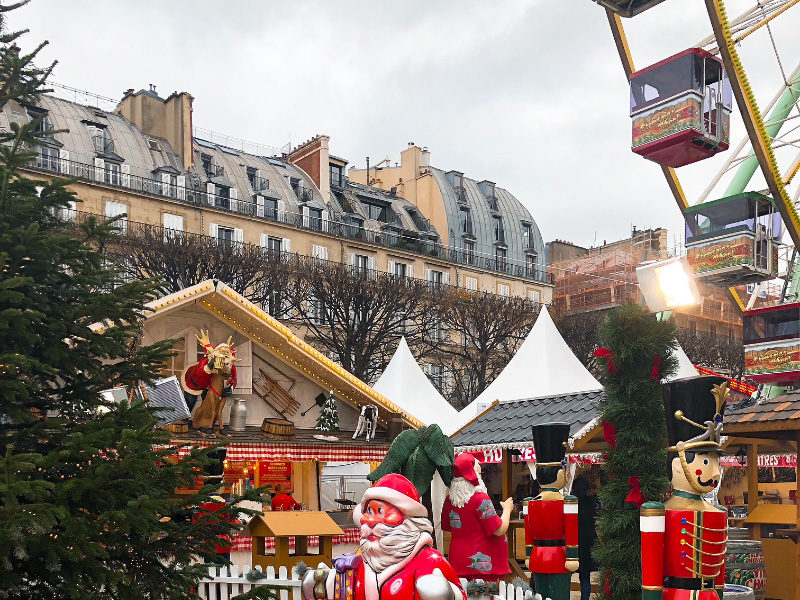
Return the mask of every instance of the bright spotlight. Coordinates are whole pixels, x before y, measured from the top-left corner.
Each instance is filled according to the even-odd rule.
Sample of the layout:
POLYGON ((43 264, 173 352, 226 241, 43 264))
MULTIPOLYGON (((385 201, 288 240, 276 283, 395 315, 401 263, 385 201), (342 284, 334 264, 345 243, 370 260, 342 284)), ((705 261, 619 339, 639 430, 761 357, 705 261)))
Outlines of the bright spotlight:
POLYGON ((700 300, 698 289, 688 263, 685 258, 675 258, 656 262, 644 263, 636 269, 638 281, 648 307, 651 312, 660 312, 676 308, 698 304, 700 300))

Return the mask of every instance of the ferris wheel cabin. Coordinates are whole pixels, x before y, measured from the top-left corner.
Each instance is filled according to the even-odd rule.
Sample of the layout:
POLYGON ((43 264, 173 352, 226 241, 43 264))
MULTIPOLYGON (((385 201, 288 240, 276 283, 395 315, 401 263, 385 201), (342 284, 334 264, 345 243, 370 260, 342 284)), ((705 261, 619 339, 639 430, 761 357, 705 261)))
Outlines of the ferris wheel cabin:
POLYGON ((600 5, 623 17, 632 17, 664 1, 665 0, 594 0, 600 5))
POLYGON ((743 331, 745 358, 745 377, 763 383, 790 385, 800 385, 800 302, 791 303, 747 311, 743 314, 743 331))
POLYGON ((710 157, 729 148, 730 114, 732 110, 732 88, 721 60, 701 48, 691 48, 632 74, 630 82, 632 129, 632 151, 644 157, 667 167, 679 167, 710 157))
POLYGON ((723 286, 733 286, 772 279, 777 276, 778 264, 778 251, 782 230, 782 221, 770 197, 754 192, 745 192, 685 209, 687 259, 693 272, 708 283, 723 286))

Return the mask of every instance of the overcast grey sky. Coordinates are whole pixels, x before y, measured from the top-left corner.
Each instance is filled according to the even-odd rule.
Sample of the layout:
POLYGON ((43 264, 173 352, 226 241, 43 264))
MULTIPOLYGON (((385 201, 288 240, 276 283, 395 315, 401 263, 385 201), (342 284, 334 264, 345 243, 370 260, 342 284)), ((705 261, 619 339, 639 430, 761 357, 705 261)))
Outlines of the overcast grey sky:
MULTIPOLYGON (((362 168, 368 155, 373 163, 387 156, 395 162, 409 141, 429 147, 435 167, 462 170, 469 178, 493 180, 519 198, 531 211, 546 241, 558 238, 585 245, 627 237, 631 227, 666 227, 679 236, 682 221, 658 166, 631 153, 627 85, 602 8, 588 0, 396 1, 273 1, 141 0, 134 1, 38 0, 12 15, 11 26, 31 28, 22 45, 49 39, 44 58, 59 60, 53 80, 117 99, 128 88, 142 89, 153 82, 163 97, 176 90, 194 95, 194 125, 279 148, 291 139, 294 145, 320 132, 331 136, 331 152, 362 168)), ((640 68, 689 47, 711 32, 701 0, 670 0, 625 23, 636 66, 640 68)), ((782 79, 766 32, 749 37, 740 50, 759 101, 766 104, 782 79)), ((775 21, 773 28, 786 71, 800 60, 799 6, 775 21)), ((701 192, 723 159, 717 158, 678 170, 690 200, 701 192)), ((756 0, 727 0, 729 14, 737 14, 756 0)), ((742 125, 734 119, 734 141, 744 134, 742 125)))

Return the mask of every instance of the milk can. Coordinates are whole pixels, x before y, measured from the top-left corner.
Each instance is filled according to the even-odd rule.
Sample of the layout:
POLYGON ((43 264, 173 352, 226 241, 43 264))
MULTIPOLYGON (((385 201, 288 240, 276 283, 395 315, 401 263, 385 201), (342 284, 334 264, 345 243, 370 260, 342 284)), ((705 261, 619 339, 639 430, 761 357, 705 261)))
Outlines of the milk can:
POLYGON ((246 399, 243 397, 234 397, 232 403, 229 420, 229 429, 233 431, 242 432, 246 429, 247 412, 246 399))

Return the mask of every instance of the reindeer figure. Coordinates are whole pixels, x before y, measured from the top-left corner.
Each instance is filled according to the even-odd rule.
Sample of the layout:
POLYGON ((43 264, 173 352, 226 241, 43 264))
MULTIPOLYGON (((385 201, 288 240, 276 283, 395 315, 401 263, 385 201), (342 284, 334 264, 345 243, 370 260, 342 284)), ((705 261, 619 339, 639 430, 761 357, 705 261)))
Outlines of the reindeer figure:
POLYGON ((232 390, 236 385, 237 378, 235 362, 239 360, 235 355, 235 350, 231 344, 232 336, 226 342, 215 345, 211 344, 208 331, 201 330, 197 339, 206 354, 198 363, 187 366, 181 377, 181 384, 184 391, 191 396, 202 396, 204 401, 193 411, 193 427, 204 435, 213 435, 216 428, 216 435, 220 437, 230 437, 222 428, 222 413, 225 403, 226 392, 232 390))

